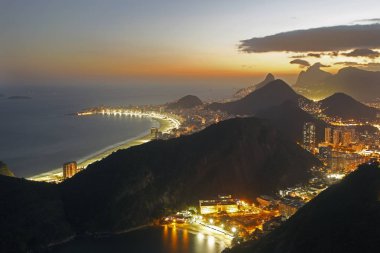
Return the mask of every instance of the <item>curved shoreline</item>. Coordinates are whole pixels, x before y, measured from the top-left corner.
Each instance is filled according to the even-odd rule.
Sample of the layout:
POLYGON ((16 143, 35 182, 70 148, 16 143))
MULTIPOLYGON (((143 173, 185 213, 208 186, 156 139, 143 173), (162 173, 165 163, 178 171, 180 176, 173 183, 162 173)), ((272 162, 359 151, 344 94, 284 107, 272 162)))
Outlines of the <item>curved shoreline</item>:
MULTIPOLYGON (((77 164, 79 168, 85 169, 89 165, 104 158, 121 149, 126 149, 135 146, 143 144, 152 140, 153 136, 150 134, 150 130, 147 130, 141 134, 137 136, 114 144, 110 146, 104 148, 94 153, 79 159, 77 164)), ((57 180, 63 176, 62 168, 57 168, 52 170, 32 176, 27 178, 29 180, 38 181, 53 182, 57 180)), ((158 130, 161 132, 168 132, 174 128, 172 121, 160 118, 151 117, 150 119, 154 121, 158 122, 158 130)))

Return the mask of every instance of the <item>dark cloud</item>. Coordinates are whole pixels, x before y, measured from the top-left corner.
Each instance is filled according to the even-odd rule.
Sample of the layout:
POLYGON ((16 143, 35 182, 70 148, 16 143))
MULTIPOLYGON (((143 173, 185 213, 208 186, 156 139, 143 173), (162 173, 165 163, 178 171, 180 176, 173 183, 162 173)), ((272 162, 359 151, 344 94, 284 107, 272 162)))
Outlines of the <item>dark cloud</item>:
POLYGON ((342 53, 342 55, 350 57, 361 57, 376 58, 380 56, 380 52, 369 49, 356 49, 348 53, 342 53))
POLYGON ((325 54, 322 53, 307 53, 309 54, 304 54, 291 56, 289 57, 294 59, 301 58, 312 57, 319 58, 323 55, 325 54))
POLYGON ((334 63, 334 65, 349 66, 358 66, 363 65, 357 62, 347 61, 343 61, 345 62, 338 62, 334 63))
POLYGON ((340 26, 315 28, 307 30, 298 30, 276 34, 264 37, 254 38, 241 41, 239 46, 239 50, 248 53, 277 52, 287 51, 288 52, 316 52, 337 51, 341 51, 359 48, 380 48, 380 24, 372 24, 368 25, 362 25, 340 26))
POLYGON ((302 67, 301 68, 310 66, 310 63, 308 61, 300 59, 297 59, 290 61, 290 64, 296 64, 300 66, 298 67, 302 67))
POLYGON ((321 53, 308 53, 307 56, 310 57, 320 58, 322 55, 321 53))

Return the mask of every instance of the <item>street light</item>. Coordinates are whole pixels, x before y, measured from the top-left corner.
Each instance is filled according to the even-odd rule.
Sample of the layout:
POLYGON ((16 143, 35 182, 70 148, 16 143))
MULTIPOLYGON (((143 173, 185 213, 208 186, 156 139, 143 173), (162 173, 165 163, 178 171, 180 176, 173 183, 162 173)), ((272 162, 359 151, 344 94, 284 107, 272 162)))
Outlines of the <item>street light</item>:
POLYGON ((213 224, 215 222, 213 221, 215 220, 211 219, 209 220, 210 224, 213 224))
POLYGON ((235 227, 232 227, 231 230, 234 234, 237 230, 235 227))

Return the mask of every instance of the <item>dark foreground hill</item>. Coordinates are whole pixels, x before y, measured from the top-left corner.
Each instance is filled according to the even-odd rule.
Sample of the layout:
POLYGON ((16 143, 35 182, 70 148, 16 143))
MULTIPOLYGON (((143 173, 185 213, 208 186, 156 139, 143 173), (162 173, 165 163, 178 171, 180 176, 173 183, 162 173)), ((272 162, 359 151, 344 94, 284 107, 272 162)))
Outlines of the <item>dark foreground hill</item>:
POLYGON ((188 95, 181 98, 177 101, 172 103, 169 103, 167 106, 168 109, 189 109, 203 104, 203 102, 196 96, 192 95, 188 95))
POLYGON ((286 101, 290 100, 295 101, 302 97, 294 91, 290 86, 283 81, 279 79, 276 80, 268 83, 259 89, 254 91, 245 97, 239 100, 231 102, 223 103, 213 103, 209 105, 209 109, 214 110, 219 110, 228 112, 232 114, 243 115, 253 115, 262 110, 274 106, 279 105, 286 101))
POLYGON ((185 204, 196 204, 199 199, 215 196, 221 193, 230 193, 234 195, 252 198, 265 193, 271 194, 278 189, 288 185, 293 185, 308 178, 308 168, 319 163, 314 157, 292 142, 286 139, 276 130, 264 122, 254 118, 228 120, 212 126, 201 132, 191 135, 167 141, 157 141, 118 152, 99 162, 92 165, 85 171, 62 185, 65 198, 66 209, 71 221, 78 229, 105 230, 115 230, 138 225, 146 222, 152 217, 158 216, 168 209, 177 208, 185 204))
POLYGON ((9 169, 7 165, 1 161, 0 162, 0 175, 14 177, 14 176, 13 172, 9 169))
POLYGON ((73 234, 71 227, 66 220, 62 200, 61 200, 58 187, 54 185, 29 181, 22 179, 5 176, 0 176, 0 252, 26 252, 31 249, 38 250, 50 243, 64 239, 73 234))
POLYGON ((370 165, 361 165, 359 169, 348 176, 340 183, 329 188, 322 193, 303 207, 281 227, 256 242, 249 242, 228 252, 237 253, 307 253, 322 253, 320 252, 343 253, 369 253, 378 252, 380 247, 380 168, 378 163, 370 165))
POLYGON ((244 118, 225 121, 211 126, 195 134, 165 141, 155 141, 116 152, 104 159, 91 165, 88 169, 59 185, 53 185, 3 177, 0 183, 0 231, 1 235, 0 252, 9 252, 8 245, 18 248, 20 253, 26 248, 35 249, 54 241, 59 240, 74 233, 97 232, 113 232, 148 223, 153 219, 186 205, 197 205, 199 199, 213 197, 220 193, 229 193, 245 198, 253 198, 262 194, 271 194, 281 188, 306 181, 309 177, 309 169, 320 164, 311 154, 305 151, 293 142, 288 140, 267 122, 254 118, 244 118))
POLYGON ((339 117, 345 120, 352 119, 363 121, 364 120, 372 120, 376 119, 378 113, 380 113, 378 109, 367 106, 363 104, 351 97, 343 93, 335 93, 335 94, 320 101, 319 102, 323 111, 323 113, 331 117, 339 117))
POLYGON ((323 121, 315 117, 304 111, 300 108, 296 102, 291 101, 287 101, 280 105, 271 107, 261 111, 256 114, 256 117, 266 119, 270 121, 273 126, 277 127, 282 134, 295 141, 301 143, 303 136, 302 137, 304 122, 313 122, 316 127, 316 137, 318 142, 324 141, 324 130, 328 125, 323 121))

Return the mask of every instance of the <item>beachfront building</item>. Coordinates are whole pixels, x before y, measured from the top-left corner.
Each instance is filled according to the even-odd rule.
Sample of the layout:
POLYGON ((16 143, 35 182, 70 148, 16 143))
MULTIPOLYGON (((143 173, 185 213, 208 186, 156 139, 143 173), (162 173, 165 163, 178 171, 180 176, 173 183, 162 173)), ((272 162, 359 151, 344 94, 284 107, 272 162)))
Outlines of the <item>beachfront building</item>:
POLYGON ((206 214, 210 214, 223 212, 230 213, 239 212, 238 203, 239 200, 235 199, 233 199, 231 195, 219 195, 217 199, 205 200, 199 200, 200 213, 203 215, 206 214))
POLYGON ((70 178, 76 174, 79 170, 78 171, 77 163, 74 161, 70 162, 68 162, 63 164, 63 178, 65 179, 70 178))

